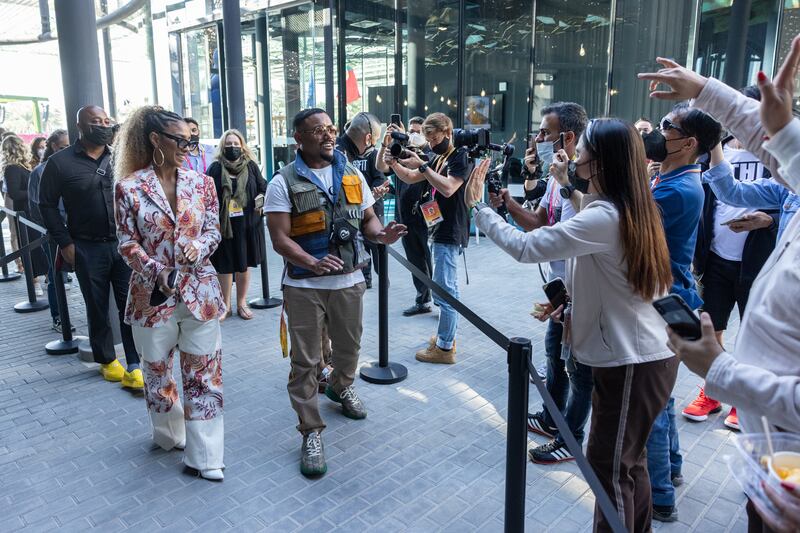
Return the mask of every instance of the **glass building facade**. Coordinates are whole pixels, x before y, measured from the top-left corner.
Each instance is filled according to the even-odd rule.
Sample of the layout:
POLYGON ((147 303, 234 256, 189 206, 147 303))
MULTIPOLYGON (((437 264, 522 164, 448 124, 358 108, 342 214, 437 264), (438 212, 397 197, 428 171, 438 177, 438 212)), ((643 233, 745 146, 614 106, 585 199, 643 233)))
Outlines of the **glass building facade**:
MULTIPOLYGON (((659 68, 655 56, 669 57, 737 86, 753 83, 759 69, 771 73, 786 53, 792 37, 800 31, 800 0, 429 0, 322 0, 316 1, 242 0, 242 39, 248 140, 262 152, 269 171, 292 160, 291 117, 300 109, 312 106, 326 108, 340 127, 361 110, 375 113, 385 124, 398 111, 404 119, 440 111, 450 116, 457 128, 490 127, 493 143, 512 142, 521 158, 528 134, 538 129, 541 107, 558 100, 582 103, 590 116, 618 116, 632 121, 645 116, 657 121, 672 104, 648 99, 648 83, 637 80, 636 73, 659 68)), ((153 17, 160 102, 171 102, 176 111, 199 119, 204 138, 217 138, 226 127, 224 61, 220 0, 164 0, 154 2, 153 17)))

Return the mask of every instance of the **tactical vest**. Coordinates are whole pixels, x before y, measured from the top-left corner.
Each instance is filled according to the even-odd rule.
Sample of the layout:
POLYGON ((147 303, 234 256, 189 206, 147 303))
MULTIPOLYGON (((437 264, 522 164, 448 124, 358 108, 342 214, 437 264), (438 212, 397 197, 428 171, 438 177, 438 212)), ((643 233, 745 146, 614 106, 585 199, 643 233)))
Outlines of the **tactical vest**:
MULTIPOLYGON (((334 206, 325 191, 321 190, 318 186, 296 172, 295 163, 293 162, 277 171, 285 180, 292 208, 291 217, 290 237, 308 254, 320 260, 329 254, 342 258, 344 265, 343 270, 324 275, 349 274, 367 265, 367 256, 360 231, 363 215, 361 208, 362 198, 361 180, 356 169, 349 163, 345 164, 344 177, 334 206), (332 234, 334 223, 337 219, 343 225, 346 221, 347 225, 338 227, 339 232, 350 230, 353 234, 353 239, 341 245, 336 243, 336 236, 332 234)), ((296 279, 318 277, 313 271, 288 263, 287 270, 289 277, 296 279)))

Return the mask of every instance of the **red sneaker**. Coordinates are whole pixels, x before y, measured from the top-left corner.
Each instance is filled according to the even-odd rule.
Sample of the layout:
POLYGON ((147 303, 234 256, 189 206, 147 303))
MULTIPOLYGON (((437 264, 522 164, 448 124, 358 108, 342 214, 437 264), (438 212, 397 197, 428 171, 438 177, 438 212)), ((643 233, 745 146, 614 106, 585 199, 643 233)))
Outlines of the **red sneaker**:
POLYGON ((696 398, 682 411, 683 416, 691 420, 699 422, 707 420, 709 414, 716 413, 721 411, 721 402, 706 396, 702 387, 700 387, 700 392, 696 398))
POLYGON ((735 407, 732 407, 728 415, 724 421, 724 425, 731 429, 736 431, 740 431, 740 427, 738 421, 738 417, 737 412, 735 407))

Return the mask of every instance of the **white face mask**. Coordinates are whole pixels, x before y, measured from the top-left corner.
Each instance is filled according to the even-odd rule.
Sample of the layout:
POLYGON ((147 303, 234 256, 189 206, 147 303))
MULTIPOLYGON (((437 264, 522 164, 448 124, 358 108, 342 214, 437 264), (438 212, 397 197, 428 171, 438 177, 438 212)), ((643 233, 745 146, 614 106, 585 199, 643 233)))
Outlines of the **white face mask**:
POLYGON ((38 149, 37 152, 39 160, 43 159, 44 153, 45 153, 45 149, 38 149))
POLYGON ((408 146, 420 148, 424 146, 427 142, 423 134, 415 132, 409 134, 409 138, 408 142, 408 146))
POLYGON ((541 162, 541 169, 546 173, 550 172, 549 171, 550 166, 554 159, 554 142, 545 141, 536 143, 538 156, 541 162))

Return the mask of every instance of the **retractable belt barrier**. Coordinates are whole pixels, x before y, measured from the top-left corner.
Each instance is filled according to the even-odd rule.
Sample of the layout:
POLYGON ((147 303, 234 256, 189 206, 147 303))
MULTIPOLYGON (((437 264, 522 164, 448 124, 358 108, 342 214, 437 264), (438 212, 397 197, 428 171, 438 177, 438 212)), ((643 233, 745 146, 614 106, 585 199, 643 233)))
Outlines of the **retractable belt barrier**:
MULTIPOLYGON (((18 272, 9 273, 7 263, 3 263, 0 269, 0 282, 7 282, 19 279, 21 276, 18 272)), ((0 211, 0 258, 5 257, 6 253, 4 239, 2 233, 2 222, 8 217, 4 211, 0 211)), ((9 220, 9 225, 12 223, 10 218, 9 220)))
MULTIPOLYGON (((387 252, 413 275, 454 309, 481 332, 506 351, 508 355, 509 377, 506 465, 505 516, 505 532, 524 532, 527 453, 527 416, 529 376, 534 383, 565 443, 595 497, 597 505, 615 533, 627 532, 625 525, 569 428, 568 424, 533 366, 531 358, 532 352, 530 339, 517 337, 510 339, 454 297, 395 250, 386 245, 387 252)), ((383 268, 389 266, 384 263, 383 268)))
POLYGON ((31 256, 31 250, 50 240, 46 229, 23 217, 23 212, 14 211, 4 207, 0 207, 0 211, 9 218, 9 222, 15 224, 19 246, 18 250, 0 257, 0 267, 6 267, 11 262, 21 258, 24 269, 28 301, 19 303, 14 306, 15 311, 21 313, 29 313, 47 309, 50 305, 45 301, 37 301, 34 284, 33 267, 31 256), (40 233, 40 237, 32 241, 28 241, 28 227, 40 233))

